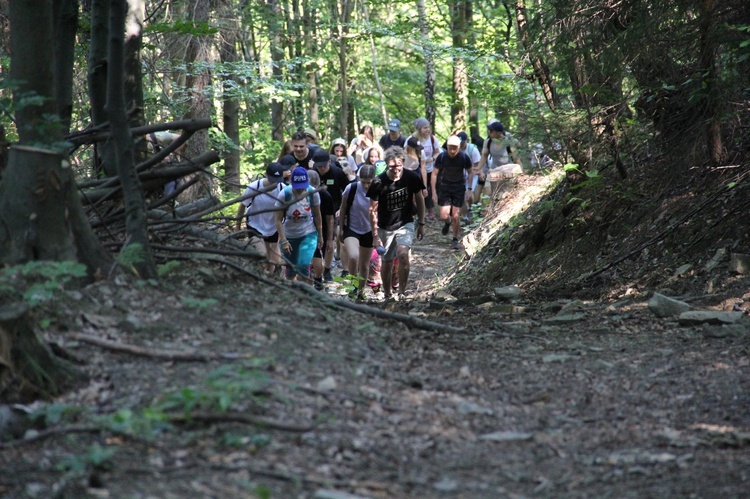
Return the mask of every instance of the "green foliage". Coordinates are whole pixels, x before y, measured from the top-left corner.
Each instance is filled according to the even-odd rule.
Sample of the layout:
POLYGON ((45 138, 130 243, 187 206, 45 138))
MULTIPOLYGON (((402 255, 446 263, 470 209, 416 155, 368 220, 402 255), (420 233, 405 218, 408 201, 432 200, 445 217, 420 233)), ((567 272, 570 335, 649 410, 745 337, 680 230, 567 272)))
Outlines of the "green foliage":
POLYGON ((8 301, 22 299, 28 305, 32 307, 51 300, 69 283, 75 279, 86 277, 86 266, 77 262, 67 261, 63 262, 41 261, 32 261, 21 265, 17 265, 0 269, 0 297, 5 297, 8 301))
POLYGON ((249 399, 256 401, 263 399, 257 393, 261 392, 268 384, 268 376, 258 368, 272 361, 269 359, 259 359, 244 365, 226 365, 210 373, 199 387, 184 387, 166 395, 157 406, 160 411, 181 411, 188 418, 194 409, 226 411, 230 410, 233 406, 249 399))
POLYGON ((181 263, 177 261, 172 260, 158 266, 157 271, 159 278, 163 278, 171 273, 181 267, 181 263))
POLYGON ((117 452, 117 448, 112 446, 107 447, 103 447, 96 443, 88 447, 87 451, 81 455, 76 455, 67 457, 57 464, 56 469, 59 471, 64 471, 75 476, 85 475, 88 471, 93 469, 105 471, 111 469, 113 465, 112 459, 117 452))
POLYGON ((197 310, 200 314, 219 304, 219 301, 213 298, 202 299, 186 296, 181 296, 180 300, 187 308, 197 310))
POLYGON ((356 297, 356 293, 364 279, 363 277, 351 274, 344 276, 338 276, 334 277, 334 282, 338 284, 339 288, 349 295, 352 298, 356 297))
POLYGON ((126 268, 130 269, 133 274, 137 275, 138 273, 135 266, 146 261, 146 256, 145 249, 141 243, 132 243, 123 247, 121 251, 117 256, 116 260, 118 264, 126 268))

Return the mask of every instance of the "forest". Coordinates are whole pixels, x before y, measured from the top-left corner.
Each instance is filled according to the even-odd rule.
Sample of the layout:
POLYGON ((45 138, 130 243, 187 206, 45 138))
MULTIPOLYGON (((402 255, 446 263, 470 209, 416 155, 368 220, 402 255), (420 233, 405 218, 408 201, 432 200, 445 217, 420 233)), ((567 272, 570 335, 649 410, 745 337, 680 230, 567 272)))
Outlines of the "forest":
MULTIPOLYGON (((490 356, 515 359, 509 335, 519 334, 525 354, 535 355, 544 321, 529 327, 509 320, 531 305, 492 309, 510 325, 471 315, 488 309, 498 285, 518 284, 531 304, 578 298, 597 302, 644 301, 655 290, 709 307, 748 314, 744 254, 750 254, 746 200, 750 179, 750 2, 623 0, 412 0, 396 3, 381 0, 0 0, 0 453, 14 448, 18 477, 0 473, 0 494, 65 497, 99 488, 112 467, 144 455, 172 471, 130 470, 112 479, 114 495, 129 493, 128 474, 151 473, 139 493, 171 494, 336 497, 333 488, 363 497, 450 496, 474 497, 611 495, 619 478, 638 491, 669 497, 694 492, 701 475, 731 497, 741 495, 750 444, 748 418, 728 415, 731 438, 685 422, 680 433, 658 433, 675 447, 696 445, 711 455, 694 480, 686 480, 683 455, 667 460, 676 467, 668 481, 636 482, 631 468, 622 476, 577 468, 569 462, 649 467, 664 453, 595 456, 540 430, 497 434, 471 427, 479 440, 545 447, 519 450, 505 476, 513 486, 465 475, 455 481, 440 477, 450 466, 449 449, 460 448, 461 470, 477 471, 488 454, 459 443, 444 444, 415 428, 381 455, 372 439, 391 433, 357 411, 399 412, 392 382, 421 391, 407 412, 430 406, 440 433, 467 436, 430 398, 476 379, 488 410, 459 404, 458 412, 488 419, 503 413, 521 428, 525 411, 550 410, 538 420, 560 417, 552 388, 505 398, 490 391, 490 356), (234 228, 244 187, 261 176, 296 131, 313 130, 326 150, 339 137, 349 143, 368 124, 379 138, 394 117, 407 137, 420 117, 426 118, 440 144, 457 131, 485 137, 490 120, 499 120, 516 140, 525 174, 508 203, 463 229, 465 254, 443 259, 437 234, 428 234, 423 254, 416 248, 414 305, 357 305, 312 294, 302 286, 280 284, 259 271, 262 259, 234 228), (332 357, 331 370, 361 372, 347 361, 381 355, 393 369, 410 366, 397 383, 376 367, 361 368, 379 380, 347 392, 348 376, 320 374, 332 357), (59 455, 67 437, 81 433, 92 441, 75 440, 66 465, 35 467, 35 443, 54 438, 60 427, 59 455), (497 353, 489 346, 475 367, 429 360, 434 372, 416 367, 433 355, 474 352, 488 333, 504 339, 497 353), (208 461, 238 481, 224 491, 218 477, 204 489, 183 477, 183 461, 207 474, 208 461), (5 404, 23 404, 36 422, 18 449, 12 443, 25 435, 6 424, 5 404), (290 312, 262 297, 273 294, 304 302, 313 310, 276 322, 257 311, 290 312), (327 440, 310 428, 328 429, 351 417, 369 429, 327 440), (211 334, 240 325, 253 331, 240 344, 211 334), (145 366, 103 358, 106 350, 165 363, 145 366), (282 339, 286 330, 302 331, 315 354, 282 339), (727 477, 715 475, 724 460, 723 445, 739 452, 727 477), (723 281, 710 273, 731 257, 732 274, 723 281), (180 457, 154 443, 154 437, 188 449, 180 457), (270 437, 261 431, 239 437, 238 425, 290 434, 270 437), (314 335, 322 321, 324 331, 350 331, 345 340, 314 335), (240 463, 223 460, 225 447, 246 453, 240 463), (236 300, 253 309, 245 318, 232 309, 236 300), (162 148, 154 137, 168 131, 174 140, 162 148), (157 386, 134 377, 141 370, 162 383, 157 386), (519 199, 534 187, 544 191, 532 201, 519 199), (384 461, 407 455, 397 472, 384 461), (291 446, 306 450, 282 465, 291 446), (268 466, 245 465, 257 452, 268 466), (318 382, 291 378, 297 368, 318 382), (374 328, 386 336, 372 343, 367 335, 374 328), (177 470, 161 489, 159 474, 177 470), (538 166, 542 155, 551 157, 550 170, 538 166), (449 334, 477 334, 464 343, 449 334), (165 194, 165 185, 180 179, 176 190, 165 194), (206 364, 200 373, 189 366, 194 360, 206 364)), ((737 367, 716 385, 729 406, 707 399, 694 409, 736 415, 750 407, 747 395, 736 396, 747 374, 747 325, 740 336, 722 330, 725 346, 702 347, 737 367)), ((586 343, 588 355, 615 347, 563 326, 562 334, 543 341, 543 351, 586 343)), ((673 351, 693 336, 676 332, 674 337, 631 344, 643 352, 673 351)), ((613 357, 600 358, 593 371, 610 364, 618 384, 629 376, 613 357)), ((570 400, 576 392, 562 382, 584 375, 567 372, 550 381, 570 400)), ((568 358, 545 356, 538 362, 551 371, 568 358)), ((572 413, 570 421, 605 420, 613 414, 603 409, 591 419, 572 413)), ((540 385, 539 371, 525 378, 519 390, 540 385)), ((626 312, 602 321, 619 329, 626 312)), ((668 365, 688 369, 686 354, 668 365)), ((638 311, 635 329, 655 331, 641 319, 638 311)), ((588 302, 569 313, 591 313, 588 302)), ((585 331, 598 329, 593 315, 585 331)))

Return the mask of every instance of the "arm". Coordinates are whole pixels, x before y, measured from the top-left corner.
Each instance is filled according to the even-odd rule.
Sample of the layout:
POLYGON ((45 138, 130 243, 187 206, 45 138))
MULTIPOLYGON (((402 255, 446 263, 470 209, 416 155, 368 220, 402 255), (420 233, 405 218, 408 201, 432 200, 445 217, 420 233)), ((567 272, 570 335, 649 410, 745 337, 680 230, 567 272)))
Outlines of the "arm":
POLYGON ((238 208, 238 210, 235 225, 235 230, 237 231, 241 230, 241 223, 246 209, 245 205, 241 202, 240 201, 238 208))
POLYGON ((323 240, 322 225, 323 222, 320 207, 320 205, 316 205, 312 207, 313 217, 314 223, 318 234, 317 241, 318 239, 317 245, 319 248, 322 247, 323 240))
POLYGON ((424 196, 415 195, 417 207, 417 216, 418 214, 417 223, 417 239, 421 241, 424 235, 425 219, 425 205, 424 196))
MULTIPOLYGON (((348 196, 348 192, 346 189, 342 195, 342 201, 339 213, 344 216, 347 212, 348 196)), ((343 242, 343 226, 344 220, 340 220, 339 242, 343 242)))
POLYGON ((278 211, 277 210, 276 215, 275 222, 279 238, 279 244, 282 249, 287 252, 291 252, 291 246, 285 236, 284 231, 282 220, 284 219, 285 209, 282 209, 278 211))
POLYGON ((373 234, 373 238, 374 242, 376 241, 381 244, 377 244, 375 246, 382 245, 382 241, 380 239, 378 235, 378 217, 377 213, 378 207, 378 201, 371 198, 369 212, 371 225, 371 229, 373 234))

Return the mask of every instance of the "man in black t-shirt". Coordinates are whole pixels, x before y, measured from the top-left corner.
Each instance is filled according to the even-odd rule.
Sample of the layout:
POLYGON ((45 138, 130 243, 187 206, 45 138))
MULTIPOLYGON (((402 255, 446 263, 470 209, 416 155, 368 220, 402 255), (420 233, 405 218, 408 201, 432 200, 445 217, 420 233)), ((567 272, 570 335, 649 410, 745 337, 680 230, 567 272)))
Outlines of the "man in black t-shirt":
MULTIPOLYGON (((312 159, 314 151, 308 147, 307 137, 304 131, 298 131, 291 137, 292 149, 292 153, 288 154, 282 159, 291 157, 293 161, 306 169, 310 169, 311 165, 310 163, 312 159)), ((284 160, 279 162, 284 164, 284 160)))
POLYGON ((425 205, 422 193, 425 187, 420 176, 412 171, 403 169, 405 154, 401 147, 393 146, 386 151, 383 157, 388 169, 375 178, 367 192, 367 196, 370 200, 370 215, 374 244, 385 249, 382 259, 381 275, 386 300, 392 299, 392 271, 394 259, 398 258, 399 299, 403 299, 408 280, 410 268, 410 250, 413 243, 415 231, 414 222, 414 206, 416 201, 417 223, 416 237, 419 241, 423 238, 425 223, 425 205))
POLYGON ((406 139, 400 132, 400 122, 398 119, 392 118, 388 125, 388 132, 381 137, 379 141, 380 146, 383 151, 395 145, 403 148, 405 145, 406 139))
POLYGON ((460 150, 462 139, 454 135, 448 138, 445 151, 438 156, 435 163, 435 168, 441 174, 432 176, 433 200, 440 208, 440 217, 445 223, 441 233, 446 236, 452 226, 453 230, 452 249, 459 249, 458 234, 460 227, 460 210, 466 199, 472 197, 473 165, 469 156, 460 150), (439 187, 436 191, 436 177, 441 178, 439 187))

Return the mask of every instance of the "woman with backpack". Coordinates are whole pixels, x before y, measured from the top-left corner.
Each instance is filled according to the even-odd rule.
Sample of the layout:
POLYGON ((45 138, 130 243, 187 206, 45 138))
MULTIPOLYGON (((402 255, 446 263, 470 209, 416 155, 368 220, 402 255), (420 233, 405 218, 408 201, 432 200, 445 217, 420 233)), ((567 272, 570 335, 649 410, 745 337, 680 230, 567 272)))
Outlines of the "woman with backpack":
POLYGON ((343 191, 341 208, 342 230, 339 237, 341 242, 345 245, 348 261, 343 262, 345 270, 350 274, 358 278, 356 297, 358 301, 364 300, 364 287, 368 277, 370 266, 370 260, 373 248, 373 237, 369 211, 370 207, 370 199, 365 196, 375 176, 375 166, 365 163, 359 170, 359 181, 351 183, 343 191))
POLYGON ((435 221, 432 187, 432 177, 435 161, 442 151, 435 137, 431 132, 431 127, 429 121, 423 117, 419 117, 413 123, 415 130, 413 136, 423 148, 423 155, 424 159, 423 163, 426 173, 427 185, 426 183, 428 193, 425 197, 425 206, 427 210, 427 217, 429 221, 435 221))
POLYGON ((308 173, 304 167, 297 167, 292 171, 291 185, 285 187, 279 194, 275 206, 282 209, 277 212, 275 221, 279 237, 279 245, 289 265, 287 275, 290 280, 295 280, 299 274, 306 282, 313 284, 309 277, 309 269, 316 248, 321 248, 323 244, 323 229, 319 194, 310 187, 308 173))

